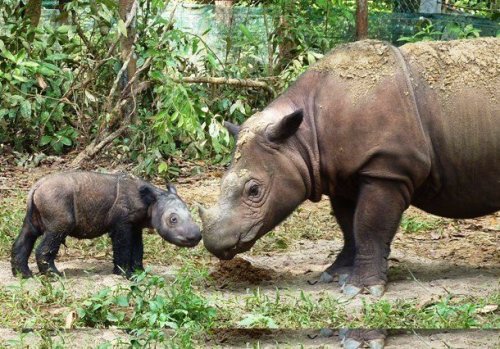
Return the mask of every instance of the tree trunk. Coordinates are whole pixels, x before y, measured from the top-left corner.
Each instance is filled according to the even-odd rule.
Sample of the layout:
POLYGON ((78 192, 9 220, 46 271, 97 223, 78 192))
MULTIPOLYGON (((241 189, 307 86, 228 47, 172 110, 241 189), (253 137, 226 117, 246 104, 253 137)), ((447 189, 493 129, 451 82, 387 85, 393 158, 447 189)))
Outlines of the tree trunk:
POLYGON ((232 24, 233 18, 233 0, 215 0, 215 18, 218 22, 222 23, 229 28, 232 24))
POLYGON ((41 10, 42 0, 29 0, 26 6, 26 11, 25 9, 24 15, 30 19, 30 21, 31 25, 35 27, 38 26, 40 20, 41 14, 41 10))
POLYGON ((57 21, 61 24, 67 24, 68 22, 68 13, 65 7, 66 4, 70 2, 70 0, 59 0, 58 5, 59 15, 57 19, 57 21))
MULTIPOLYGON (((129 86, 130 91, 124 91, 124 89, 127 85, 131 77, 134 76, 137 69, 136 65, 137 59, 135 53, 133 52, 134 48, 134 41, 136 34, 136 19, 134 18, 127 29, 127 35, 126 37, 122 35, 120 40, 121 50, 121 59, 123 64, 130 55, 130 60, 128 64, 126 72, 122 76, 120 83, 121 94, 124 94, 134 90, 134 86, 129 86)), ((119 0, 119 12, 120 18, 123 22, 127 22, 127 19, 135 15, 132 11, 136 0, 119 0)), ((132 106, 130 102, 123 107, 122 112, 126 115, 122 115, 122 120, 130 113, 132 112, 132 106)), ((138 4, 135 4, 137 12, 138 4)))
POLYGON ((356 15, 356 40, 362 40, 368 38, 368 7, 367 0, 357 0, 356 15))
MULTIPOLYGON (((135 107, 134 94, 137 69, 136 66, 136 58, 134 50, 134 45, 136 38, 136 15, 138 7, 137 0, 119 0, 119 16, 126 29, 126 36, 122 34, 120 38, 122 68, 120 69, 111 89, 104 107, 104 111, 109 114, 112 118, 109 123, 103 122, 96 138, 82 151, 78 155, 72 162, 72 167, 79 167, 84 160, 94 157, 97 153, 113 140, 126 132, 129 125, 135 121, 135 107), (121 96, 130 95, 130 98, 122 99, 121 96), (121 123, 113 132, 114 127, 118 122, 121 123), (119 86, 120 92, 115 95, 119 86)), ((112 50, 108 52, 111 54, 112 50)))
POLYGON ((296 5, 296 0, 292 0, 286 2, 281 5, 282 9, 282 13, 279 17, 275 32, 275 40, 278 44, 277 49, 273 50, 278 52, 277 62, 275 66, 275 72, 273 73, 278 73, 284 69, 290 62, 294 56, 293 52, 296 45, 293 39, 290 34, 291 25, 288 21, 289 16, 295 13, 296 5))

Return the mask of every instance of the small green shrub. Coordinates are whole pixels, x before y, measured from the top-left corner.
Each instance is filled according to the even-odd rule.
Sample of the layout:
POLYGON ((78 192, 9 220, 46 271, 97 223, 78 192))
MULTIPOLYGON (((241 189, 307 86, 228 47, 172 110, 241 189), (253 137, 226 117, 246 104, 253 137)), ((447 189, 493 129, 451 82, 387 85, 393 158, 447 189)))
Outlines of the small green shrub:
POLYGON ((192 333, 201 329, 211 327, 215 314, 215 309, 208 304, 206 300, 195 292, 192 285, 192 276, 186 270, 182 270, 171 284, 167 283, 163 277, 153 275, 145 272, 134 275, 130 285, 104 289, 85 300, 77 310, 80 325, 94 327, 104 327, 115 326, 128 329, 132 337, 132 345, 137 346, 162 342, 166 339, 164 329, 172 329, 178 331, 180 341, 188 341, 192 333))

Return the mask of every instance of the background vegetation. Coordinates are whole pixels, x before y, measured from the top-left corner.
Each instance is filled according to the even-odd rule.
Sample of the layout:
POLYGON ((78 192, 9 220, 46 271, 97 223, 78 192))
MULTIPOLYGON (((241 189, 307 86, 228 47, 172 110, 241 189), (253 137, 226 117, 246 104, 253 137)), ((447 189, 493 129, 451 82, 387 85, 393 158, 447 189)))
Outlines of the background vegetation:
MULTIPOLYGON (((188 159, 200 159, 222 164, 227 163, 232 141, 222 126, 222 121, 228 119, 240 123, 267 104, 312 63, 337 44, 354 39, 355 0, 326 0, 311 2, 306 0, 234 1, 230 8, 212 10, 215 26, 200 35, 178 27, 174 14, 183 6, 161 0, 44 1, 44 5, 51 5, 60 10, 48 13, 39 0, 4 0, 0 12, 0 155, 9 154, 21 164, 35 163, 45 156, 72 153, 73 165, 80 165, 106 148, 116 162, 134 163, 137 172, 147 175, 177 176, 179 163, 188 159), (217 40, 209 45, 205 38, 215 31, 217 40), (37 154, 26 161, 25 153, 37 154), (256 16, 261 20, 255 25, 256 16)), ((458 20, 447 26, 446 36, 433 18, 411 22, 377 20, 401 10, 401 1, 416 2, 412 0, 370 1, 370 36, 399 42, 446 38, 479 36, 482 30, 458 20)), ((496 19, 495 4, 488 1, 458 0, 449 3, 468 10, 470 14, 492 20, 496 19)))

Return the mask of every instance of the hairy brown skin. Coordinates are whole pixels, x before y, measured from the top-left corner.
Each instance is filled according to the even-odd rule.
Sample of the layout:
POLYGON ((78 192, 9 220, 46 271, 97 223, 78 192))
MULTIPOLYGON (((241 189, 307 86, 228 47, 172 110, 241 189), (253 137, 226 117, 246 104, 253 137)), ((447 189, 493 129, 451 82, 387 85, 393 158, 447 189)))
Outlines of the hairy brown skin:
POLYGON ((257 239, 273 228, 292 212, 303 200, 319 201, 322 195, 328 195, 345 240, 344 248, 321 279, 331 281, 334 275, 340 275, 346 293, 352 295, 365 289, 376 295, 382 295, 387 279, 387 262, 391 242, 397 229, 403 212, 412 204, 430 213, 453 218, 469 218, 493 213, 500 208, 500 94, 499 63, 500 39, 491 38, 478 40, 408 44, 399 49, 377 41, 363 41, 342 46, 328 55, 305 73, 284 93, 261 112, 248 119, 241 127, 229 124, 229 129, 239 137, 232 164, 222 181, 220 198, 216 206, 208 210, 200 209, 204 227, 203 238, 206 248, 221 259, 228 259, 251 248, 257 239))
POLYGON ((71 172, 45 176, 34 185, 28 196, 27 211, 21 232, 13 245, 11 262, 14 275, 19 273, 29 278, 32 274, 28 267, 28 259, 37 238, 44 235, 36 253, 36 260, 41 273, 53 273, 60 274, 55 266, 54 261, 60 246, 68 236, 84 239, 94 238, 109 232, 113 243, 114 273, 124 273, 128 275, 136 269, 142 270, 143 251, 142 230, 146 228, 155 228, 164 239, 179 246, 193 247, 202 239, 199 228, 193 221, 187 207, 177 194, 176 189, 169 184, 167 192, 140 179, 123 174, 104 174, 88 172, 71 172))

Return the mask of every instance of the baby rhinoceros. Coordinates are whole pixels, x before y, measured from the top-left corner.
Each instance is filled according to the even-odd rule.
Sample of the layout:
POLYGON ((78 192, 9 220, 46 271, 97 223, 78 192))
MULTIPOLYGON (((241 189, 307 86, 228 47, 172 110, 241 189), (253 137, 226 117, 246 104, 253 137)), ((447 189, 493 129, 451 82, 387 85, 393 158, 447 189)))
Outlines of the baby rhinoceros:
POLYGON ((43 235, 42 240, 36 250, 36 261, 41 274, 51 273, 60 274, 54 263, 59 248, 67 236, 83 239, 95 238, 109 232, 112 241, 113 251, 114 273, 119 274, 123 273, 128 276, 135 270, 142 270, 143 252, 142 228, 154 228, 166 240, 178 246, 192 247, 198 244, 201 238, 200 228, 193 222, 186 204, 179 197, 173 185, 167 185, 167 192, 144 181, 124 174, 104 174, 89 172, 72 172, 51 175, 44 177, 33 186, 27 199, 27 210, 22 229, 12 248, 11 261, 13 275, 20 273, 23 277, 33 276, 27 264, 37 238, 43 235))

